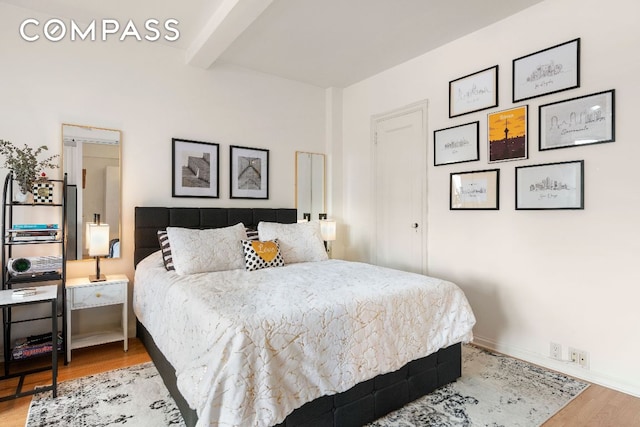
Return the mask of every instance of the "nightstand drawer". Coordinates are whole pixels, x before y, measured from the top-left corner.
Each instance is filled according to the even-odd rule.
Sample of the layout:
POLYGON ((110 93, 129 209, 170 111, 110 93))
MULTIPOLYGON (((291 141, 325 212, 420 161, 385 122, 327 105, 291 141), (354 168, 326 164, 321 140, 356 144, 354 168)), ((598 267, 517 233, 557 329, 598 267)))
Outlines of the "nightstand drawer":
POLYGON ((102 285, 86 286, 66 290, 72 292, 71 303, 71 310, 76 309, 99 306, 116 304, 125 302, 125 298, 126 282, 112 282, 107 284, 102 285))

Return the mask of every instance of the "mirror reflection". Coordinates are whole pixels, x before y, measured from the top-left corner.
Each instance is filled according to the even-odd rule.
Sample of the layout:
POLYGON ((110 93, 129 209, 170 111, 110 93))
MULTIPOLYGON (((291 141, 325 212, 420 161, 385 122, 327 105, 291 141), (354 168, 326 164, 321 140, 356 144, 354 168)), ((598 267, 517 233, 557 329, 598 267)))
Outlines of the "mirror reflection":
POLYGON ((121 169, 120 165, 121 151, 121 131, 87 126, 62 124, 63 152, 63 169, 67 176, 67 260, 89 259, 87 234, 88 224, 94 222, 96 214, 100 215, 100 222, 109 225, 110 235, 109 257, 120 258, 120 253, 121 169))
POLYGON ((303 152, 298 151, 296 154, 296 206, 299 220, 304 219, 305 214, 309 214, 311 219, 318 219, 320 213, 326 213, 325 200, 325 155, 317 153, 303 152))

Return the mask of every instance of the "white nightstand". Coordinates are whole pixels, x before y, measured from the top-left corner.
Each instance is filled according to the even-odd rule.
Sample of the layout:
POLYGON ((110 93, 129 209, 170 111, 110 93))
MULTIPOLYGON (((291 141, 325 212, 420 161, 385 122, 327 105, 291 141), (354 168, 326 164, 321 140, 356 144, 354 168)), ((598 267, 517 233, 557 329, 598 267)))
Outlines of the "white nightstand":
POLYGON ((98 282, 90 282, 89 278, 75 278, 66 280, 67 340, 67 359, 71 362, 71 350, 96 345, 122 340, 124 344, 124 352, 128 350, 127 312, 128 302, 128 286, 129 280, 126 275, 106 275, 106 281, 98 282), (72 311, 112 305, 122 304, 122 321, 121 328, 116 330, 107 330, 75 335, 71 335, 72 326, 71 317, 72 311))

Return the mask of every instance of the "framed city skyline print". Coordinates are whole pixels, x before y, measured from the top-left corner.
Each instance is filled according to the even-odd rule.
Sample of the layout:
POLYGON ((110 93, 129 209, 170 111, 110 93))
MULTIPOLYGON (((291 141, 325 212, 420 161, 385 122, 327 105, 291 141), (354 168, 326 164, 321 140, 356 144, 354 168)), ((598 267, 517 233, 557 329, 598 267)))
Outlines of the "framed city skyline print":
POLYGON ((172 197, 186 197, 219 198, 219 144, 174 138, 172 138, 172 197))
POLYGON ((268 188, 269 182, 268 178, 269 172, 269 150, 237 146, 230 146, 230 197, 237 199, 269 199, 269 193, 268 188))
POLYGON ((513 103, 533 98, 579 87, 580 83, 580 38, 572 40, 513 60, 512 77, 512 99, 513 103))
POLYGON ((450 118, 498 106, 498 65, 476 72, 449 82, 449 116, 450 118))
POLYGON ((584 160, 515 167, 516 205, 516 210, 570 209, 584 209, 584 160))
POLYGON ((499 183, 500 169, 493 169, 491 170, 484 170, 454 173, 450 173, 450 210, 499 210, 499 183))
POLYGON ((466 162, 479 160, 479 120, 471 123, 460 125, 434 131, 434 166, 466 162))
POLYGON ((510 109, 488 114, 487 134, 488 148, 488 162, 491 163, 516 160, 527 159, 528 155, 528 142, 527 137, 528 123, 527 119, 528 111, 528 106, 524 105, 510 109))
POLYGON ((615 141, 615 90, 601 92, 547 104, 539 106, 539 151, 615 141))

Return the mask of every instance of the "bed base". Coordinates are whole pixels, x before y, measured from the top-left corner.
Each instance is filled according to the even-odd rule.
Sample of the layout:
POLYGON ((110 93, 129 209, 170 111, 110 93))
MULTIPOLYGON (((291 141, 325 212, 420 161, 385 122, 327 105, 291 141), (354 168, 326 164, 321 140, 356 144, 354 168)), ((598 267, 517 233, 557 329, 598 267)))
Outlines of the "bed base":
MULTIPOLYGON (((410 362, 397 371, 379 376, 356 385, 347 391, 329 396, 323 396, 306 404, 290 413, 285 420, 275 427, 358 427, 373 421, 429 393, 442 386, 454 381, 461 376, 461 344, 457 343, 429 356, 410 362)), ((160 351, 144 326, 137 320, 137 335, 145 346, 170 393, 176 402, 187 426, 194 427, 197 421, 196 411, 191 409, 177 388, 175 370, 160 351)))

